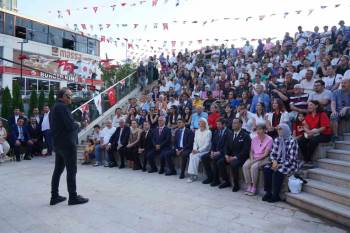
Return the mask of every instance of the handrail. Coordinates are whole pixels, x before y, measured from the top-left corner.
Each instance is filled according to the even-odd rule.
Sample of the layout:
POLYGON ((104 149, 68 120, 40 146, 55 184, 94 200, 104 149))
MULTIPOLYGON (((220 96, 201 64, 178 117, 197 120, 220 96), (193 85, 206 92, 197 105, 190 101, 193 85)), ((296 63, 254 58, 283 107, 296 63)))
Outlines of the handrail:
MULTIPOLYGON (((104 90, 103 92, 99 93, 99 95, 101 95, 108 91, 110 89, 114 87, 126 79, 135 74, 136 71, 134 71, 134 72, 124 78, 111 86, 104 90)), ((79 107, 75 109, 71 112, 72 114, 79 110, 81 106, 85 105, 89 103, 94 100, 94 97, 89 100, 80 105, 79 107)))
POLYGON ((4 120, 4 121, 8 122, 8 120, 2 117, 0 117, 0 120, 4 120))

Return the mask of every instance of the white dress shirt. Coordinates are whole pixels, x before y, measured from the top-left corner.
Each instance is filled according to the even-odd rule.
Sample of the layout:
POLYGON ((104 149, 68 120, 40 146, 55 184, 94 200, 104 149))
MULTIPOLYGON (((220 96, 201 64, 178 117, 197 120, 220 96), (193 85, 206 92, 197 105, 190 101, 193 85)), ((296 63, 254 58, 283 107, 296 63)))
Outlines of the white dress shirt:
POLYGON ((49 114, 50 112, 46 113, 45 112, 42 123, 41 128, 42 131, 48 130, 50 129, 49 118, 49 114))

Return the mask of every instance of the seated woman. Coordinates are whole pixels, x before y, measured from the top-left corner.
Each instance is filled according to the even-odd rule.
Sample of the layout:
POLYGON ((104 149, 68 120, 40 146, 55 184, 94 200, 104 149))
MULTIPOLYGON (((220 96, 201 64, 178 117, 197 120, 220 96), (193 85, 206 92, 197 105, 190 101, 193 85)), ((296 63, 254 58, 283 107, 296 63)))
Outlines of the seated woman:
POLYGON ((278 136, 274 141, 272 146, 272 150, 269 157, 269 162, 264 168, 264 189, 266 193, 262 199, 264 201, 273 202, 271 203, 280 201, 280 197, 279 194, 285 177, 290 175, 296 171, 297 167, 297 160, 299 147, 297 141, 292 137, 290 127, 286 124, 282 123, 277 126, 278 136))
POLYGON ((94 150, 95 152, 94 140, 92 139, 88 139, 86 148, 85 149, 83 156, 83 160, 82 165, 86 165, 90 164, 93 159, 95 158, 95 155, 94 150))
POLYGON ((280 99, 274 99, 272 103, 272 107, 273 111, 271 113, 267 114, 267 125, 268 135, 274 138, 278 137, 277 126, 282 123, 289 124, 289 117, 288 113, 285 108, 285 106, 282 100, 280 99))
POLYGON ((7 137, 7 132, 4 126, 3 127, 3 123, 0 119, 0 163, 2 163, 4 161, 5 157, 9 151, 10 150, 10 146, 8 142, 6 141, 7 137))
POLYGON ((131 123, 129 140, 127 146, 126 145, 127 153, 127 160, 130 161, 129 166, 133 168, 133 170, 139 170, 141 169, 141 165, 140 160, 138 153, 138 148, 141 135, 142 131, 139 127, 138 129, 138 124, 136 120, 132 120, 131 123))
POLYGON ((191 177, 186 181, 190 183, 195 181, 198 177, 198 166, 200 161, 202 157, 208 153, 209 153, 211 146, 211 140, 212 134, 210 130, 206 119, 204 118, 200 118, 199 123, 199 129, 196 130, 194 140, 193 149, 191 154, 190 155, 190 159, 188 167, 188 173, 191 177))
POLYGON ((192 111, 190 107, 186 106, 184 112, 181 117, 184 121, 186 128, 190 128, 191 123, 192 119, 192 111))
POLYGON ((244 163, 243 168, 243 172, 246 184, 247 184, 247 189, 245 194, 252 196, 256 194, 259 174, 259 168, 267 164, 268 162, 268 156, 271 150, 273 139, 265 133, 266 128, 265 124, 258 124, 256 127, 256 136, 252 139, 251 144, 250 156, 248 160, 244 163))
POLYGON ((302 152, 303 160, 305 163, 305 167, 308 168, 313 167, 312 158, 313 154, 319 143, 329 142, 331 141, 332 131, 330 127, 330 120, 325 112, 323 111, 321 106, 318 101, 313 100, 308 102, 308 112, 305 118, 306 125, 305 132, 303 136, 298 140, 299 146, 302 152))
POLYGON ((251 138, 254 138, 256 135, 256 131, 257 125, 265 125, 265 129, 266 128, 267 122, 267 115, 265 109, 265 104, 261 102, 258 102, 256 106, 256 112, 257 113, 253 114, 253 125, 252 129, 251 138))

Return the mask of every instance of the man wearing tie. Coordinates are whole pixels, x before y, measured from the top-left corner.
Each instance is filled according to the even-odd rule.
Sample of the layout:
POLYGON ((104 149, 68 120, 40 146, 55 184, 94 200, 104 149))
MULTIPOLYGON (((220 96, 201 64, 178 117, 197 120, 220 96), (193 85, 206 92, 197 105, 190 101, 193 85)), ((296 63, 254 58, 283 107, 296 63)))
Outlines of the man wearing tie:
POLYGON ((151 128, 150 127, 150 123, 147 121, 146 120, 143 124, 143 128, 144 130, 141 135, 139 148, 138 153, 143 156, 142 169, 143 173, 147 171, 147 156, 148 158, 150 153, 154 153, 154 147, 152 141, 153 136, 153 132, 151 128))
POLYGON ((182 118, 177 120, 177 125, 178 129, 176 130, 175 137, 175 144, 174 149, 170 150, 166 157, 166 159, 169 170, 166 174, 168 176, 172 175, 176 175, 176 171, 174 166, 173 159, 174 156, 182 158, 181 159, 181 168, 180 179, 184 179, 185 178, 185 174, 184 174, 189 156, 189 155, 192 151, 193 147, 194 136, 193 132, 189 129, 185 127, 185 122, 182 118))
POLYGON ((225 157, 224 151, 225 145, 228 139, 232 136, 232 132, 226 126, 226 121, 224 118, 220 118, 216 120, 216 122, 217 130, 215 131, 213 135, 212 140, 211 152, 204 156, 203 156, 202 160, 205 171, 207 175, 207 179, 202 182, 204 184, 211 184, 212 187, 218 186, 220 184, 219 177, 218 161, 219 161, 225 157))
POLYGON ((239 182, 239 168, 241 168, 248 157, 249 157, 251 141, 249 134, 241 127, 243 123, 241 119, 233 119, 232 126, 233 132, 227 139, 225 145, 224 157, 218 161, 219 171, 220 169, 221 178, 225 181, 219 187, 220 189, 232 186, 231 185, 229 177, 227 173, 226 166, 230 166, 233 175, 233 179, 234 185, 232 191, 236 192, 240 189, 239 182))
POLYGON ((155 153, 150 153, 148 158, 151 168, 148 173, 152 173, 157 171, 157 168, 155 162, 155 157, 158 153, 160 156, 160 167, 159 174, 163 174, 164 172, 165 162, 167 153, 168 153, 171 148, 171 132, 170 128, 166 127, 165 124, 165 120, 164 116, 160 116, 158 119, 158 126, 155 130, 154 134, 153 135, 152 142, 155 148, 155 153))
POLYGON ((114 167, 118 165, 114 156, 114 152, 118 152, 120 157, 120 164, 119 169, 125 168, 126 147, 128 143, 130 134, 130 127, 125 126, 125 122, 124 119, 120 119, 119 122, 119 126, 116 130, 111 137, 107 146, 109 161, 108 167, 114 167))
POLYGON ((11 139, 11 143, 14 149, 15 157, 16 155, 16 160, 17 162, 21 161, 20 154, 21 154, 21 150, 23 147, 26 151, 25 157, 24 158, 25 160, 29 160, 31 159, 29 154, 28 153, 27 143, 31 142, 30 141, 30 138, 27 130, 25 126, 24 128, 24 119, 21 117, 20 116, 17 120, 17 124, 12 127, 11 139))
POLYGON ((14 111, 14 115, 9 118, 9 125, 10 127, 14 127, 17 123, 18 121, 19 116, 20 118, 20 110, 19 108, 15 108, 14 111))
POLYGON ((42 133, 35 116, 33 116, 30 118, 30 122, 27 126, 28 133, 30 138, 30 140, 28 143, 28 151, 29 151, 31 156, 36 155, 41 155, 42 143, 42 133))

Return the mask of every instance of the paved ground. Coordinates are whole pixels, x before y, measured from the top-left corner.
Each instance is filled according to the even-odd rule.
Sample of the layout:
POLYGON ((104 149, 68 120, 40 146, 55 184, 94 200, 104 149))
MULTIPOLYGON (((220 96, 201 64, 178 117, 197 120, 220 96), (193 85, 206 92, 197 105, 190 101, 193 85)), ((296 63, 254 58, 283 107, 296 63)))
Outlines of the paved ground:
MULTIPOLYGON (((31 161, 23 161, 19 163, 8 162, 0 165, 0 233, 81 233, 90 233, 94 232, 109 233, 121 232, 126 233, 155 233, 204 233, 211 232, 215 233, 226 232, 270 232, 299 233, 346 232, 320 219, 309 215, 285 203, 269 204, 262 202, 260 197, 247 197, 242 192, 232 193, 230 189, 222 190, 203 185, 199 182, 188 184, 177 177, 167 177, 156 174, 147 174, 126 169, 121 170, 97 167, 78 166, 78 192, 91 199, 87 205, 69 207, 66 202, 53 207, 48 206, 49 198, 50 179, 53 166, 53 158, 39 158, 31 161)), ((66 196, 65 173, 61 182, 61 194, 66 196)))

